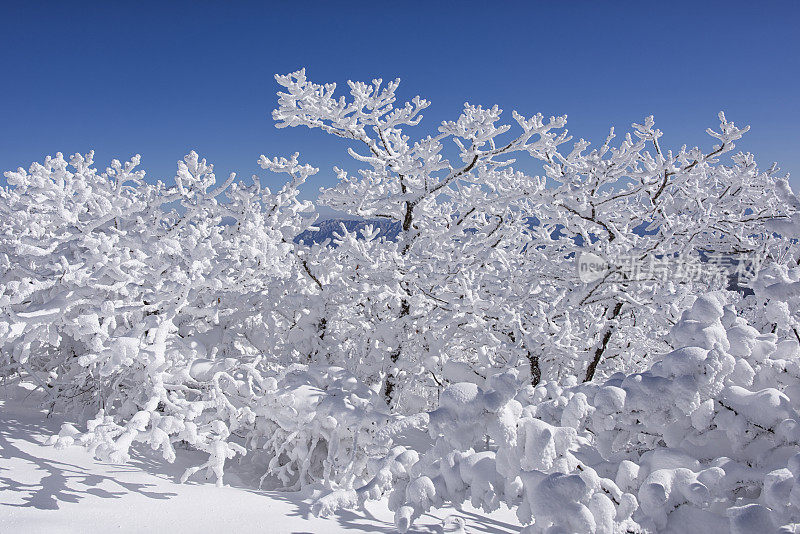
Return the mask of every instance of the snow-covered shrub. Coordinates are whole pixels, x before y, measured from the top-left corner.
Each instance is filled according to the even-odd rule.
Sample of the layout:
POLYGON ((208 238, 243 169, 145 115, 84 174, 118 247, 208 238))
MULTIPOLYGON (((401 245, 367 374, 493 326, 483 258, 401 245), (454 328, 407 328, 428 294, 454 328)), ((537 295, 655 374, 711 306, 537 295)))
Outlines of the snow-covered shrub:
POLYGON ((386 431, 391 420, 381 397, 362 385, 342 368, 292 365, 275 376, 264 376, 260 360, 245 364, 228 359, 224 361, 195 361, 182 379, 184 396, 172 395, 161 410, 141 410, 126 421, 101 413, 88 423, 88 432, 81 433, 72 425, 65 425, 60 435, 50 441, 59 448, 77 443, 85 446, 98 457, 108 461, 126 462, 133 440, 148 443, 154 449, 161 449, 169 462, 175 459, 175 443, 183 442, 209 454, 209 460, 202 465, 189 468, 182 476, 183 482, 197 472, 207 468, 207 478, 214 477, 218 485, 222 484, 225 459, 249 453, 254 456, 250 464, 253 470, 262 473, 261 482, 270 481, 285 489, 299 489, 311 484, 320 484, 328 487, 351 486, 362 482, 368 471, 370 459, 385 455, 391 444, 391 437, 386 431))
POLYGON ((520 387, 514 370, 492 376, 486 389, 468 383, 454 384, 443 391, 439 409, 429 413, 429 429, 434 443, 412 463, 397 465, 398 451, 387 457, 387 470, 361 488, 348 493, 334 492, 320 499, 314 510, 323 514, 388 492, 399 530, 406 531, 413 520, 433 506, 470 500, 474 506, 493 511, 502 503, 515 508, 530 532, 595 532, 660 531, 670 526, 728 522, 732 531, 746 531, 749 525, 787 525, 800 518, 793 496, 800 446, 800 421, 796 356, 786 360, 777 347, 775 334, 761 334, 738 317, 722 292, 698 298, 670 331, 670 341, 676 348, 643 373, 613 375, 607 381, 568 386, 551 383, 520 387))
POLYGON ((23 375, 39 383, 52 409, 91 415, 100 410, 84 439, 100 457, 125 462, 132 441, 147 441, 171 460, 175 457, 173 442, 183 441, 210 454, 208 467, 220 473, 225 459, 245 451, 228 438, 251 418, 250 398, 253 388, 263 388, 261 374, 275 365, 255 343, 265 330, 279 330, 285 320, 276 303, 287 281, 301 276, 290 239, 313 221, 312 205, 297 200, 298 186, 317 169, 297 163, 297 158, 261 159, 262 168, 289 173, 293 179, 276 194, 255 183, 249 186, 230 178, 217 188, 212 167, 192 152, 180 163, 174 186, 144 183, 138 156, 124 165, 116 161, 102 174, 93 167, 91 154, 73 156, 68 163, 60 154, 26 170, 6 173, 10 186, 2 190, 0 232, 5 237, 0 244, 0 352, 5 376, 23 375))
POLYGON ((741 301, 738 306, 751 325, 762 331, 774 332, 782 344, 795 347, 800 341, 800 200, 792 191, 787 179, 777 180, 775 190, 784 206, 785 213, 780 217, 767 221, 766 227, 784 238, 774 242, 765 261, 748 282, 747 287, 753 293, 741 301))
MULTIPOLYGON (((698 526, 715 514, 720 522, 730 507, 762 500, 768 472, 785 466, 788 459, 800 449, 796 394, 798 363, 796 357, 788 357, 777 348, 775 334, 761 334, 737 316, 722 294, 700 297, 672 329, 669 342, 676 348, 644 373, 611 376, 603 385, 585 385, 558 393, 539 405, 538 413, 547 419, 560 416, 561 422, 578 421, 577 431, 585 430, 604 460, 595 467, 613 477, 621 489, 636 494, 640 505, 633 518, 648 530, 664 530, 672 516, 698 526), (577 395, 587 396, 576 413, 570 413, 577 395)), ((730 511, 731 528, 735 529, 738 515, 730 511)), ((782 524, 779 513, 769 513, 777 524, 782 524)))
POLYGON ((253 407, 256 418, 253 428, 246 436, 248 449, 264 452, 269 460, 268 468, 261 480, 271 475, 279 480, 281 487, 298 489, 314 483, 329 487, 338 486, 350 487, 363 483, 372 459, 386 454, 391 444, 391 437, 387 431, 391 418, 381 396, 366 387, 351 374, 340 368, 307 366, 296 364, 283 371, 274 383, 274 389, 266 391, 253 407))
POLYGON ((470 383, 452 384, 442 394, 440 407, 429 414, 429 430, 433 439, 431 447, 421 455, 398 447, 387 457, 383 468, 369 483, 355 490, 331 492, 315 503, 314 512, 326 516, 342 506, 354 506, 368 499, 378 498, 389 492, 389 505, 395 512, 396 527, 402 532, 407 531, 414 520, 434 506, 470 501, 472 505, 491 512, 503 503, 516 509, 522 524, 534 522, 527 532, 601 532, 634 531, 639 527, 630 517, 636 509, 636 499, 632 494, 623 492, 612 479, 603 477, 574 453, 590 441, 579 436, 575 428, 549 424, 533 416, 532 407, 525 407, 515 399, 518 381, 514 370, 492 377, 490 389, 485 391, 470 383))

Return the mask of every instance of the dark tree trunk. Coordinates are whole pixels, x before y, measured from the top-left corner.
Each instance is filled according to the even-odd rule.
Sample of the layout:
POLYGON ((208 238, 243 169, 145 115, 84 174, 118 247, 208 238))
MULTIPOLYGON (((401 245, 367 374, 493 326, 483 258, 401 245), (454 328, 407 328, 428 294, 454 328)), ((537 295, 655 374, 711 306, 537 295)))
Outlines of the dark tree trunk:
MULTIPOLYGON (((613 332, 613 327, 608 323, 602 336, 600 346, 596 348, 593 358, 587 369, 584 382, 591 381, 594 377, 597 368, 607 347, 613 332)), ((609 322, 612 321, 618 317, 622 308, 622 302, 617 302, 610 314, 607 318, 609 322)))
MULTIPOLYGON (((523 347, 526 351, 531 375, 531 384, 534 386, 538 385, 541 380, 541 371, 539 363, 539 356, 532 353, 530 349, 526 347, 523 342, 523 347)), ((505 333, 512 343, 516 343, 516 336, 513 331, 505 332, 505 333)))
MULTIPOLYGON (((390 363, 391 367, 387 372, 385 379, 384 390, 384 397, 387 405, 391 408, 394 400, 393 397, 396 386, 396 378, 392 371, 397 365, 402 353, 402 339, 396 348, 390 355, 390 363)), ((406 235, 406 242, 401 252, 404 256, 408 251, 411 244, 408 238, 408 232, 412 229, 414 204, 407 200, 405 206, 405 211, 402 224, 402 230, 406 235)), ((398 318, 401 321, 410 314, 410 304, 408 299, 401 300, 401 307, 398 318)), ((402 192, 406 193, 406 188, 402 175, 401 177, 401 184, 402 192)), ((405 325, 403 325, 403 331, 405 331, 405 325)), ((406 288, 406 292, 411 295, 406 288)))
MULTIPOLYGON (((390 354, 390 363, 391 367, 387 372, 385 380, 384 395, 387 406, 392 407, 394 391, 396 387, 396 377, 393 373, 393 369, 396 367, 402 353, 402 344, 399 344, 397 348, 390 354)), ((401 320, 410 314, 410 305, 408 299, 403 299, 401 303, 401 309, 399 315, 401 320)))
POLYGON ((541 380, 541 370, 539 364, 539 357, 528 350, 526 355, 528 356, 531 375, 531 384, 534 386, 538 385, 541 380))

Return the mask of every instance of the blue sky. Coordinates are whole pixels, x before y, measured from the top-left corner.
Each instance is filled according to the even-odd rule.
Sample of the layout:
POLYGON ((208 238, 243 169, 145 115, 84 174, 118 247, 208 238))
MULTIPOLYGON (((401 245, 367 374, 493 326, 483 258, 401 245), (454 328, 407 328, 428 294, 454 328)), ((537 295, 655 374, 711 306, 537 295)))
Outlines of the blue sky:
POLYGON ((800 2, 428 2, 378 2, 150 3, 4 3, 0 11, 0 170, 12 169, 56 152, 95 151, 98 165, 140 152, 149 177, 171 180, 178 160, 191 148, 215 163, 218 176, 235 170, 243 178, 260 171, 255 163, 259 155, 287 155, 300 150, 302 159, 322 169, 303 194, 308 198, 335 180, 332 166, 349 160, 342 143, 314 129, 276 129, 270 115, 278 88, 272 75, 306 67, 310 78, 319 82, 402 78, 399 97, 406 100, 418 94, 432 101, 419 132, 433 131, 441 120, 455 118, 464 102, 493 105, 523 113, 568 114, 570 131, 599 144, 611 125, 624 132, 632 122, 654 113, 666 146, 712 145, 704 130, 717 125, 716 111, 725 110, 730 120, 753 127, 738 148, 755 153, 762 168, 777 160, 784 171, 792 172, 795 189, 800 185, 800 105, 797 97, 800 78, 800 2))

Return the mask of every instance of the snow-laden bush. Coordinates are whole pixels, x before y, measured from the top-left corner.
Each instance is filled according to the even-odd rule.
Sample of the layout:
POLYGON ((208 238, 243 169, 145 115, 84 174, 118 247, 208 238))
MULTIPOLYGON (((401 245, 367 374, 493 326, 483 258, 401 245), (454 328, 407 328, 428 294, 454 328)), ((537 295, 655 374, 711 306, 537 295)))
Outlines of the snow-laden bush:
POLYGON ((258 358, 248 364, 229 359, 220 361, 196 360, 182 376, 164 375, 165 380, 183 384, 182 395, 172 395, 157 409, 144 408, 125 420, 100 413, 88 423, 88 432, 82 433, 69 423, 50 442, 60 448, 80 443, 101 459, 119 463, 128 461, 130 447, 134 441, 147 443, 154 449, 160 449, 165 459, 172 462, 176 457, 175 443, 184 443, 209 454, 209 460, 204 464, 187 469, 180 480, 185 481, 196 472, 207 469, 207 478, 215 478, 218 485, 222 485, 225 460, 250 453, 257 457, 249 464, 253 470, 262 472, 261 483, 269 480, 286 489, 300 489, 312 483, 332 487, 358 485, 369 473, 370 459, 386 454, 392 442, 386 430, 391 420, 381 398, 341 368, 329 367, 323 368, 294 364, 275 376, 263 375, 262 361, 258 358))
POLYGON ((514 508, 530 532, 592 532, 661 531, 670 526, 730 523, 730 530, 744 532, 756 525, 771 529, 797 521, 800 490, 794 489, 800 463, 800 386, 797 348, 777 347, 775 334, 761 334, 738 317, 722 293, 698 298, 671 331, 670 342, 677 347, 645 372, 627 375, 616 374, 604 382, 565 387, 552 383, 520 388, 514 370, 493 376, 484 390, 470 383, 453 384, 443 392, 439 409, 428 414, 433 445, 411 461, 396 451, 387 458, 384 471, 359 490, 331 492, 316 504, 315 511, 322 514, 388 493, 400 531, 406 531, 417 516, 440 503, 468 501, 489 511, 503 503, 514 508))
POLYGON ((396 527, 402 532, 407 531, 414 520, 432 507, 468 501, 475 506, 491 512, 503 504, 515 508, 522 524, 534 522, 531 532, 557 532, 549 528, 556 526, 567 532, 614 532, 637 531, 638 525, 630 518, 638 506, 634 495, 623 492, 611 478, 603 477, 577 454, 579 447, 590 445, 590 440, 579 435, 575 428, 550 424, 535 417, 530 406, 524 407, 516 398, 519 383, 515 370, 491 377, 489 389, 483 390, 470 383, 453 384, 443 391, 439 408, 429 414, 428 428, 433 439, 431 447, 422 454, 398 446, 387 456, 375 477, 362 487, 351 490, 337 490, 321 498, 314 506, 314 513, 326 516, 341 507, 354 507, 369 499, 377 499, 389 493, 389 505, 395 512, 396 527))
POLYGON ((192 152, 180 163, 174 186, 144 183, 138 156, 124 165, 116 161, 102 174, 92 166, 92 154, 73 156, 68 163, 61 155, 6 175, 11 186, 1 191, 0 245, 0 352, 5 376, 23 375, 41 385, 51 409, 91 415, 100 410, 83 439, 103 458, 124 462, 132 441, 147 441, 171 460, 175 455, 173 443, 179 440, 210 454, 210 466, 220 475, 223 461, 245 449, 228 438, 252 418, 251 395, 265 387, 263 372, 274 369, 276 358, 264 358, 263 345, 277 351, 281 346, 264 342, 265 332, 279 332, 290 319, 282 316, 277 300, 300 271, 290 240, 312 222, 311 204, 297 200, 298 186, 317 169, 298 164, 297 159, 261 159, 262 168, 291 174, 291 180, 278 192, 229 179, 217 188, 212 167, 192 152), (196 374, 205 367, 204 380, 196 374))
POLYGON ((747 284, 752 293, 738 305, 752 325, 761 330, 776 333, 781 341, 791 344, 800 343, 800 200, 793 192, 786 179, 777 181, 775 189, 779 197, 786 207, 786 216, 768 221, 767 227, 785 238, 774 243, 772 252, 766 262, 757 272, 755 277, 747 284))

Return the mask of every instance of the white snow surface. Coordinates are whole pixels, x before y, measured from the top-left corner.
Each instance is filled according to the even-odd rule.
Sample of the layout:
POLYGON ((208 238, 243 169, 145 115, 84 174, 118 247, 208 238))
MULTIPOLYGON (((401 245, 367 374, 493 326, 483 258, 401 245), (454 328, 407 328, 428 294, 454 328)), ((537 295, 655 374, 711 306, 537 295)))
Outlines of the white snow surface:
MULTIPOLYGON (((38 408, 37 393, 22 386, 0 392, 0 533, 48 534, 101 532, 240 533, 368 533, 395 532, 393 516, 385 501, 367 502, 364 510, 342 510, 332 517, 320 518, 310 513, 314 491, 292 492, 258 490, 258 480, 237 469, 232 460, 226 468, 226 485, 220 488, 210 481, 179 483, 179 478, 185 469, 202 461, 203 453, 182 450, 174 464, 168 464, 159 454, 140 444, 134 448, 129 464, 119 465, 96 461, 83 447, 70 447, 60 450, 44 444, 48 437, 57 433, 66 419, 48 416, 38 408)), ((515 533, 521 529, 513 511, 503 508, 489 515, 466 504, 461 510, 443 508, 424 515, 415 522, 410 532, 427 533, 459 532, 462 521, 466 533, 515 533)))

